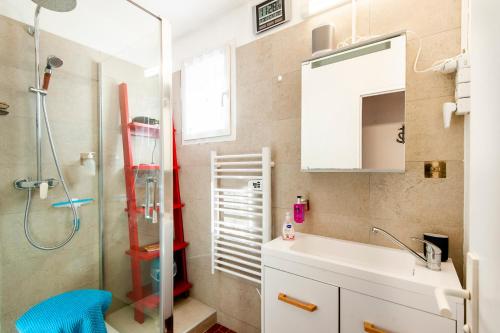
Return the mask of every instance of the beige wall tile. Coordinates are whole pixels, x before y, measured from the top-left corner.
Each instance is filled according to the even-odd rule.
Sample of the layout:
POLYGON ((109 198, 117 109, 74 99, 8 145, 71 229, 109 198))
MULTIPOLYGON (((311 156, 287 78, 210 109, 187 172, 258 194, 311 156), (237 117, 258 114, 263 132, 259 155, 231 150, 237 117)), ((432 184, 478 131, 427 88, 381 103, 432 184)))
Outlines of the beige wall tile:
POLYGON ((33 38, 27 33, 25 25, 4 16, 0 16, 0 48, 2 51, 0 54, 0 62, 6 66, 20 68, 31 71, 34 66, 34 57, 33 38))
POLYGON ((405 174, 370 174, 370 206, 371 216, 375 218, 394 220, 398 220, 406 226, 413 223, 423 225, 437 225, 453 227, 461 227, 463 220, 463 161, 447 161, 447 179, 424 179, 424 162, 407 162, 407 170, 405 174))
MULTIPOLYGON (((2 78, 9 78, 1 80, 0 85, 0 100, 9 104, 10 116, 31 117, 33 120, 35 116, 35 95, 29 92, 28 88, 34 85, 35 77, 32 69, 19 68, 5 63, 0 64, 0 74, 2 78)), ((27 118, 26 123, 31 122, 27 118)))
POLYGON ((202 166, 194 166, 188 165, 186 166, 182 166, 179 174, 181 194, 183 201, 188 202, 197 199, 209 199, 210 195, 210 168, 208 165, 202 166))
POLYGON ((268 121, 273 118, 274 114, 273 101, 273 96, 269 93, 273 88, 270 80, 261 81, 238 85, 236 92, 236 102, 237 118, 239 122, 251 121, 252 122, 259 122, 268 121))
POLYGON ((201 200, 189 200, 186 204, 183 214, 183 220, 185 225, 184 229, 185 235, 185 240, 190 243, 190 245, 187 251, 189 257, 194 257, 208 255, 211 253, 211 241, 209 236, 211 232, 210 215, 210 198, 206 198, 201 200))
MULTIPOLYGON (((415 73, 413 69, 419 46, 419 40, 412 40, 407 43, 407 77, 406 82, 407 86, 406 93, 406 100, 409 101, 454 95, 455 85, 454 74, 447 75, 435 72, 415 73)), ((432 66, 436 61, 456 56, 460 53, 460 29, 453 29, 432 35, 422 39, 422 48, 417 67, 418 70, 423 70, 432 66)))
POLYGON ((218 295, 216 291, 217 286, 215 278, 211 272, 211 259, 209 254, 203 255, 194 257, 190 256, 188 258, 188 273, 189 279, 193 286, 190 292, 191 296, 212 307, 218 309, 218 295))
POLYGON ((11 167, 17 165, 34 165, 35 157, 35 149, 34 142, 35 138, 34 129, 34 121, 30 121, 31 119, 23 117, 18 117, 14 115, 10 115, 6 117, 2 117, 2 121, 0 123, 0 132, 4 138, 14 138, 11 140, 0 140, 0 149, 2 153, 2 157, 0 160, 0 165, 3 167, 11 167))
POLYGON ((222 324, 222 325, 235 331, 235 332, 242 333, 256 333, 261 332, 260 328, 256 327, 253 326, 243 322, 240 320, 225 313, 221 311, 217 311, 217 321, 222 324))
POLYGON ((301 70, 294 71, 284 74, 280 82, 276 77, 272 79, 272 95, 267 92, 267 96, 271 97, 272 113, 272 120, 280 120, 294 118, 300 118, 301 102, 301 70))
POLYGON ((20 313, 17 311, 11 311, 7 313, 1 313, 0 316, 0 329, 2 329, 2 333, 18 333, 17 329, 15 327, 15 322, 19 317, 22 313, 20 313))
POLYGON ((273 157, 273 161, 276 163, 285 163, 294 164, 300 160, 300 147, 301 143, 300 130, 301 125, 300 122, 300 118, 290 118, 285 120, 273 121, 271 124, 271 146, 273 157))
MULTIPOLYGON (((374 35, 385 34, 401 30, 411 30, 423 37, 435 34, 444 31, 454 29, 460 27, 461 21, 460 4, 460 0, 442 0, 438 1, 432 0, 422 0, 418 1, 412 0, 370 0, 370 32, 374 35)), ((414 36, 409 37, 414 39, 414 36)))
POLYGON ((453 96, 419 100, 406 103, 406 161, 451 160, 459 161, 463 160, 464 148, 463 138, 464 128, 463 117, 459 117, 453 116, 451 127, 446 129, 444 128, 443 121, 442 107, 443 103, 455 100, 453 96))
POLYGON ((297 71, 301 69, 301 63, 311 57, 311 35, 305 25, 300 24, 284 30, 278 34, 273 35, 273 46, 271 55, 273 60, 273 78, 291 72, 297 71))
POLYGON ((258 286, 254 283, 242 281, 241 279, 225 274, 217 274, 216 277, 217 284, 218 304, 217 308, 222 312, 232 317, 236 318, 240 321, 254 327, 260 327, 260 297, 257 291, 258 286))
POLYGON ((258 40, 252 43, 237 48, 236 53, 237 77, 237 86, 260 82, 265 80, 269 80, 273 75, 273 63, 268 60, 272 59, 272 50, 274 39, 273 35, 258 40))

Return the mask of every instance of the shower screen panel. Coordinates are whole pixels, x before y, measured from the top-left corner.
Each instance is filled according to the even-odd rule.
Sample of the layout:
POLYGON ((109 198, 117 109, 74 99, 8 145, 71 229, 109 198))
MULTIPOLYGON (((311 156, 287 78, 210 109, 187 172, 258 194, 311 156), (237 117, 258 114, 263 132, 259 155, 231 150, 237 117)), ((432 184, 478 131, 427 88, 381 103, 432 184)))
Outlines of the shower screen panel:
POLYGON ((0 119, 0 149, 2 156, 0 163, 0 272, 0 333, 15 333, 18 320, 33 306, 57 295, 83 289, 99 289, 111 292, 112 300, 105 318, 109 333, 171 332, 165 323, 172 323, 172 258, 171 177, 172 127, 168 98, 170 76, 168 62, 169 32, 166 22, 128 0, 39 0, 27 1, 5 0, 0 7, 0 73, 3 79, 0 83, 0 103, 9 107, 0 119))
MULTIPOLYGON (((118 56, 113 55, 103 60, 99 67, 101 87, 101 133, 100 142, 103 162, 101 166, 102 186, 101 216, 103 224, 103 287, 113 293, 113 302, 106 321, 121 333, 157 332, 164 329, 164 314, 160 312, 169 300, 163 294, 171 295, 171 291, 162 291, 162 281, 172 270, 165 270, 161 261, 163 256, 172 256, 172 246, 167 244, 171 237, 161 234, 171 230, 163 224, 169 223, 165 216, 164 188, 165 178, 171 177, 169 159, 171 140, 169 125, 169 110, 164 107, 162 96, 165 90, 163 79, 162 44, 162 21, 130 4, 135 16, 123 17, 123 25, 132 22, 138 29, 134 30, 135 37, 120 51, 118 56)), ((122 34, 120 38, 131 38, 122 34)))

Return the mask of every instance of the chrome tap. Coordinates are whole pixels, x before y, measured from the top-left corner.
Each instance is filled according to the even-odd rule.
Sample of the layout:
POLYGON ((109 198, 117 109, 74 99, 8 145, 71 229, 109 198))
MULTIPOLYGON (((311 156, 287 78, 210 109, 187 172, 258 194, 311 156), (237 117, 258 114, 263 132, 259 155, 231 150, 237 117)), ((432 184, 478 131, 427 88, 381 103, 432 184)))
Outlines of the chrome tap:
POLYGON ((406 250, 411 254, 418 260, 425 264, 428 269, 436 271, 441 271, 441 256, 442 252, 441 249, 431 242, 421 239, 414 237, 410 238, 414 241, 418 241, 424 243, 426 246, 426 257, 424 257, 407 246, 399 240, 394 236, 386 231, 377 227, 372 227, 371 232, 375 233, 379 233, 379 232, 389 239, 402 248, 406 250))

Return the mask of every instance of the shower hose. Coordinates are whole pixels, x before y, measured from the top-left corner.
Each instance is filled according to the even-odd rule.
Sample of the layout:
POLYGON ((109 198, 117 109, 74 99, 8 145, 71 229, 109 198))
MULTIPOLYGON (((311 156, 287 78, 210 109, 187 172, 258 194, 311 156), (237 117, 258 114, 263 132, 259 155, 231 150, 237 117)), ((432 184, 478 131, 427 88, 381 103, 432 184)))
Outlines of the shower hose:
POLYGON ((38 249, 47 251, 61 248, 71 241, 78 230, 79 226, 79 218, 77 210, 70 195, 57 157, 55 146, 54 144, 46 106, 46 97, 42 95, 42 106, 43 114, 48 136, 50 146, 57 172, 67 198, 70 203, 73 215, 73 227, 69 235, 61 242, 53 246, 45 246, 38 243, 32 238, 29 224, 29 215, 31 204, 32 193, 33 187, 28 188, 28 193, 24 217, 24 229, 27 240, 32 246, 38 249))

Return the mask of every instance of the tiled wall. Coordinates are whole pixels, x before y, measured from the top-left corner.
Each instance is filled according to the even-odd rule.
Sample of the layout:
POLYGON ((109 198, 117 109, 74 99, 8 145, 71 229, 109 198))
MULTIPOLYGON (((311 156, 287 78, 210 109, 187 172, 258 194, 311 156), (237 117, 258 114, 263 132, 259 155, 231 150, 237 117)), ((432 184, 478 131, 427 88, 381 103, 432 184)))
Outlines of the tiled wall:
MULTIPOLYGON (((344 239, 392 246, 387 242, 369 234, 369 226, 376 225, 389 230, 410 245, 409 237, 428 232, 442 233, 450 236, 450 253, 460 274, 462 267, 463 211, 463 120, 459 117, 454 118, 450 129, 443 129, 441 108, 442 102, 453 100, 454 86, 452 77, 433 73, 415 74, 412 69, 418 45, 415 35, 410 33, 407 46, 406 143, 406 174, 344 173, 300 173, 300 117, 301 83, 300 62, 310 56, 311 29, 320 23, 331 22, 336 26, 337 42, 350 36, 350 6, 348 5, 312 18, 302 23, 240 47, 236 50, 237 72, 237 140, 233 142, 180 146, 179 156, 181 165, 181 192, 186 205, 184 212, 186 238, 190 242, 188 266, 191 280, 194 284, 191 295, 218 309, 219 322, 239 332, 258 332, 260 325, 260 298, 254 285, 221 273, 210 274, 210 204, 209 153, 212 149, 222 153, 252 152, 263 146, 270 146, 276 166, 273 171, 273 216, 274 236, 278 235, 286 211, 290 210, 296 194, 308 193, 311 201, 311 210, 301 231, 344 239), (424 179, 424 160, 447 160, 448 177, 444 179, 424 179), (280 83, 276 78, 279 74, 284 78, 280 83)), ((418 33, 422 38, 423 47, 419 68, 425 68, 437 60, 460 53, 460 0, 359 0, 358 33, 363 36, 383 34, 408 29, 418 33)), ((179 96, 180 73, 174 73, 174 106, 177 128, 180 128, 180 100, 179 96)), ((179 130, 178 143, 182 134, 179 130)))
MULTIPOLYGON (((0 203, 0 332, 5 333, 15 332, 13 321, 31 306, 44 299, 64 291, 81 288, 98 288, 98 210, 96 202, 79 209, 82 227, 72 242, 60 250, 47 252, 38 250, 30 246, 24 237, 23 222, 27 192, 13 189, 12 183, 16 178, 36 177, 35 138, 35 98, 27 89, 34 84, 34 57, 33 38, 27 34, 25 25, 0 15, 0 99, 10 104, 10 114, 0 118, 0 192, 2 196, 0 203)), ((97 199, 97 177, 89 176, 80 165, 80 152, 96 152, 98 140, 97 113, 97 70, 96 59, 101 55, 97 52, 47 33, 41 33, 41 60, 43 65, 48 54, 54 54, 64 59, 64 66, 54 71, 47 100, 49 117, 57 151, 72 197, 97 199)), ((56 209, 49 206, 52 202, 66 200, 60 184, 56 189, 50 190, 48 199, 43 201, 38 198, 38 190, 34 195, 30 216, 32 233, 37 241, 50 244, 63 240, 71 230, 72 215, 69 209, 56 209)), ((43 162, 44 177, 58 178, 44 131, 43 162)))

